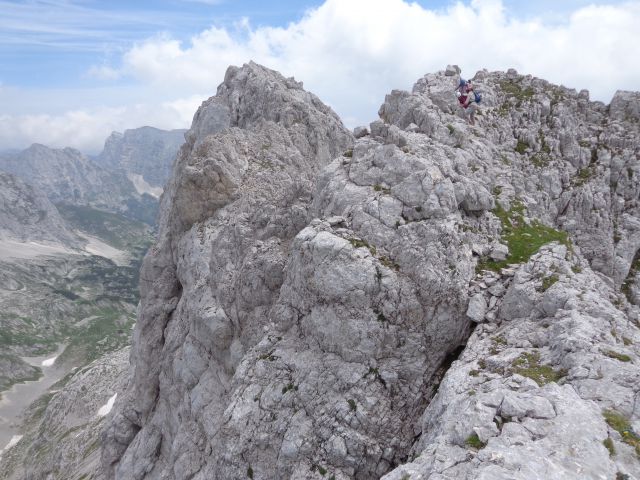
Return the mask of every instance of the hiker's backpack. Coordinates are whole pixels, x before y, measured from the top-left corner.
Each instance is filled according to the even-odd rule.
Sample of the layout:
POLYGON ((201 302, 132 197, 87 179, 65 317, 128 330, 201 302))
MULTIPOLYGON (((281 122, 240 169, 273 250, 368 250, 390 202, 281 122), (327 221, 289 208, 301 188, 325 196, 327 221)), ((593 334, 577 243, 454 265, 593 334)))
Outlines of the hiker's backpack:
POLYGON ((470 91, 473 92, 474 98, 474 103, 480 103, 482 99, 482 95, 473 89, 469 90, 469 82, 461 78, 460 78, 458 87, 457 91, 461 93, 458 95, 459 103, 464 104, 466 95, 469 95, 470 91))

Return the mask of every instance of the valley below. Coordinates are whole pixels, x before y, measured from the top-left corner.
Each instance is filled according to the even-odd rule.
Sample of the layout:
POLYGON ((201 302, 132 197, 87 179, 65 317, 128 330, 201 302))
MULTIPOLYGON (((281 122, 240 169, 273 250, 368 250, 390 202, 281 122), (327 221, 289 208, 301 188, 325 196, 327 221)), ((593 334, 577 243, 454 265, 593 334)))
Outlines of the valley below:
MULTIPOLYGON (((42 423, 50 403, 56 394, 66 387, 72 377, 92 363, 128 346, 135 321, 135 310, 139 298, 138 285, 139 266, 153 236, 153 228, 146 224, 117 214, 82 206, 58 205, 57 209, 80 241, 81 248, 25 242, 5 241, 0 270, 0 405, 0 456, 4 465, 0 472, 0 478, 11 478, 22 473, 22 461, 37 438, 42 436, 40 429, 49 426, 42 423)), ((64 424, 52 434, 52 440, 57 441, 78 429, 78 424, 64 424)), ((97 418, 98 408, 94 408, 93 416, 97 418)))

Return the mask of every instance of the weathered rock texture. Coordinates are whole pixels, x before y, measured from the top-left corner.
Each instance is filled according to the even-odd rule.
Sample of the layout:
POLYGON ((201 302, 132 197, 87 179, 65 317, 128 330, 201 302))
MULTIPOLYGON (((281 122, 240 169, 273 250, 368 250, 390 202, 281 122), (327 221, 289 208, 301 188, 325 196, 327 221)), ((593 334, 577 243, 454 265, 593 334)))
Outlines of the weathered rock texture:
POLYGON ((94 163, 80 152, 72 148, 54 149, 39 144, 35 144, 19 153, 0 155, 0 169, 13 174, 43 193, 53 202, 89 206, 126 214, 132 217, 150 223, 154 222, 157 200, 148 195, 140 195, 131 181, 122 173, 108 171, 94 163))
POLYGON ((175 130, 167 131, 149 127, 141 127, 136 129, 127 130, 123 133, 114 132, 106 139, 103 151, 96 158, 96 162, 110 170, 121 170, 125 172, 137 187, 141 194, 146 188, 151 195, 160 192, 169 179, 176 153, 184 142, 185 130, 175 130))
POLYGON ((0 171, 0 240, 12 240, 20 242, 34 241, 62 245, 71 247, 79 245, 79 239, 69 230, 67 225, 58 212, 45 195, 14 176, 0 171))
POLYGON ((19 443, 2 454, 2 468, 0 472, 0 480, 33 479, 98 480, 104 478, 100 464, 100 434, 110 414, 108 406, 114 395, 126 388, 129 348, 124 348, 101 358, 70 375, 59 383, 60 388, 43 396, 26 411, 23 435, 19 443))
POLYGON ((332 112, 294 81, 257 65, 229 69, 217 95, 201 105, 181 150, 163 203, 158 243, 146 257, 141 276, 142 299, 132 352, 133 377, 105 434, 102 459, 107 479, 254 479, 376 478, 405 479, 609 478, 640 473, 634 447, 640 444, 640 423, 634 397, 639 388, 637 308, 637 263, 640 240, 637 94, 619 92, 610 106, 588 100, 588 95, 515 73, 479 72, 474 80, 484 99, 477 127, 469 127, 456 110, 457 69, 424 76, 410 92, 394 91, 386 98, 377 121, 355 141, 332 112))

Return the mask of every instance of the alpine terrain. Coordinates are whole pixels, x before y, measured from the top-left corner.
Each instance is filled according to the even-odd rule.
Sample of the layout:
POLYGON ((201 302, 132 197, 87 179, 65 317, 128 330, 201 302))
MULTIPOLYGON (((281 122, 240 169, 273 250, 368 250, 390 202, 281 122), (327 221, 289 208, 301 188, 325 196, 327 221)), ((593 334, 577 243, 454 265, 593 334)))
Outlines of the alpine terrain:
POLYGON ((114 132, 106 139, 103 151, 94 159, 97 163, 107 169, 124 172, 140 194, 146 193, 155 197, 159 197, 170 176, 173 163, 177 151, 184 142, 184 136, 185 130, 175 130, 167 131, 149 127, 142 127, 135 129, 127 130, 123 133, 114 132))
POLYGON ((229 68, 216 94, 198 108, 161 199, 158 234, 140 269, 140 299, 127 369, 124 350, 103 356, 70 376, 43 406, 32 405, 25 438, 3 454, 4 478, 156 480, 254 479, 399 480, 640 479, 640 166, 640 93, 618 91, 609 105, 590 101, 588 94, 515 72, 478 72, 472 80, 483 99, 473 127, 460 114, 454 93, 461 71, 454 66, 418 79, 411 92, 395 90, 386 96, 376 121, 350 132, 335 113, 296 81, 254 63, 229 68))
MULTIPOLYGON (((72 472, 76 479, 94 470, 99 461, 100 434, 105 417, 114 401, 116 392, 123 389, 128 361, 128 347, 138 301, 138 274, 142 258, 152 239, 158 202, 153 196, 138 191, 128 177, 126 168, 101 168, 78 151, 71 149, 52 149, 39 144, 24 151, 0 155, 0 166, 20 177, 0 172, 0 478, 44 478, 49 474, 65 479, 72 472)), ((163 161, 151 152, 144 160, 150 165, 163 161)), ((162 144, 169 133, 157 130, 157 143, 162 144)), ((174 155, 179 146, 165 145, 174 155)))

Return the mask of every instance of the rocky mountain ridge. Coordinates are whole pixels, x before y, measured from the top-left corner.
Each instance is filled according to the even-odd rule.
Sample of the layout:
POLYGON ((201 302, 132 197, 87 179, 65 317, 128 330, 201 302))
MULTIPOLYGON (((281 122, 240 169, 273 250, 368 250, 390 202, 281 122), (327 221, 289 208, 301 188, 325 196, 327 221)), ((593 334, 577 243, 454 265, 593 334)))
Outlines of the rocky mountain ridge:
POLYGON ((132 351, 133 374, 127 390, 118 399, 104 439, 102 462, 107 478, 130 479, 280 478, 389 479, 633 478, 639 475, 640 427, 635 398, 638 387, 638 252, 640 241, 639 93, 618 92, 610 105, 589 101, 587 91, 578 92, 514 72, 478 72, 473 80, 484 96, 477 127, 469 126, 458 114, 455 101, 456 69, 424 76, 410 92, 392 91, 380 109, 380 118, 353 138, 329 109, 294 81, 253 63, 229 70, 217 94, 202 105, 180 151, 162 208, 158 242, 145 259, 141 275, 141 302, 132 351))
POLYGON ((53 204, 41 193, 14 176, 0 171, 0 241, 31 242, 36 242, 60 245, 72 248, 79 245, 79 239, 71 232, 53 204))
POLYGON ((117 171, 123 171, 134 184, 141 195, 144 191, 158 198, 170 176, 174 159, 178 150, 183 143, 186 130, 175 130, 167 131, 149 127, 139 127, 141 128, 127 130, 122 133, 114 132, 106 139, 103 151, 95 159, 96 163, 110 170, 117 171))
POLYGON ((148 195, 140 195, 133 184, 124 173, 113 172, 103 169, 80 152, 72 148, 54 149, 39 144, 35 144, 19 153, 0 155, 0 169, 19 177, 25 182, 47 195, 51 202, 76 205, 84 205, 113 212, 124 213, 130 217, 150 223, 154 223, 157 200, 148 195))

